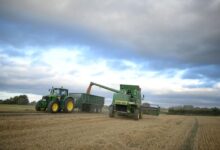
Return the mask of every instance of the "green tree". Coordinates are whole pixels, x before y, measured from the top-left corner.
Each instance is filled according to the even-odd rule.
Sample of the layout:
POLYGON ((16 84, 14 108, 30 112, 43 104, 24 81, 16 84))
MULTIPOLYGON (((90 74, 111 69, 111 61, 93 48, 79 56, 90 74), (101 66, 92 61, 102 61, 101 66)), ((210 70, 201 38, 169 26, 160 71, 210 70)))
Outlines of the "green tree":
POLYGON ((25 105, 29 104, 29 101, 27 96, 25 95, 21 95, 17 97, 16 96, 15 102, 17 102, 17 104, 21 105, 25 105))
POLYGON ((5 104, 14 104, 25 105, 29 104, 29 100, 27 96, 25 95, 22 95, 18 96, 12 97, 8 99, 6 99, 4 100, 0 102, 0 103, 5 104))

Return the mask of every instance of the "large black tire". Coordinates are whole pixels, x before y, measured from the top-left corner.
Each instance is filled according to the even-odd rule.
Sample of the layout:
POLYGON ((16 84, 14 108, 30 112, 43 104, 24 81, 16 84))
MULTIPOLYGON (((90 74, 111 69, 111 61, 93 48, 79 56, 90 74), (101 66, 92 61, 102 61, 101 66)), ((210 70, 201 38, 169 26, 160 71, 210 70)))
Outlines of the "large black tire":
POLYGON ((142 119, 143 118, 143 114, 142 109, 140 109, 139 114, 139 118, 142 119))
POLYGON ((135 109, 134 115, 134 119, 137 120, 141 119, 140 118, 140 114, 139 109, 135 109))
POLYGON ((57 101, 51 101, 48 106, 48 110, 47 108, 48 112, 53 113, 57 113, 59 111, 60 107, 59 102, 57 101))
POLYGON ((115 117, 114 109, 112 105, 110 106, 109 107, 109 117, 112 117, 110 118, 115 117))
POLYGON ((41 109, 38 102, 37 102, 35 106, 35 110, 38 111, 42 110, 41 109))
POLYGON ((73 112, 75 104, 74 105, 74 100, 72 98, 68 98, 65 102, 64 108, 64 112, 67 113, 73 112))

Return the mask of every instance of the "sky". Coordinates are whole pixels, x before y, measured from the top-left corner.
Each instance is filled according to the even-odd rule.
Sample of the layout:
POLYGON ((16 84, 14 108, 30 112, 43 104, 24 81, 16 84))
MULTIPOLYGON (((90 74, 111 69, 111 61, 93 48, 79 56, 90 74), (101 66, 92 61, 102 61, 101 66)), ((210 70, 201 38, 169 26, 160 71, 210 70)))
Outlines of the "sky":
MULTIPOLYGON (((4 99, 21 94, 28 94, 30 101, 37 101, 44 95, 48 94, 48 90, 52 87, 63 87, 67 88, 72 92, 85 92, 90 82, 96 82, 119 90, 119 84, 132 84, 140 86, 145 97, 144 101, 166 107, 181 105, 191 105, 203 107, 220 107, 220 4, 220 0, 168 0, 164 1, 146 0, 104 0, 49 0, 45 1, 33 0, 0 0, 0 99, 4 99)), ((106 97, 106 106, 111 103, 113 93, 94 86, 91 93, 106 97)))

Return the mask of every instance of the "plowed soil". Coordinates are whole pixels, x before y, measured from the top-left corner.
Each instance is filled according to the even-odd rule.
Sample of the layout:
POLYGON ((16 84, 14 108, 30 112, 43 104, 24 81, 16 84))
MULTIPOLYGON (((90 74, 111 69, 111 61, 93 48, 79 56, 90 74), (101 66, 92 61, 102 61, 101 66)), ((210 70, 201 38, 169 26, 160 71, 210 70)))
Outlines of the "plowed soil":
POLYGON ((186 116, 168 115, 152 116, 144 115, 143 119, 136 121, 127 117, 123 117, 109 118, 107 114, 98 114, 94 113, 88 114, 84 113, 60 114, 49 114, 45 113, 44 115, 31 115, 33 114, 25 115, 14 115, 0 114, 0 149, 74 149, 85 150, 89 149, 96 150, 100 149, 105 150, 151 150, 159 149, 163 150, 184 149, 205 149, 203 150, 212 149, 219 149, 220 145, 220 117, 208 117, 186 116))

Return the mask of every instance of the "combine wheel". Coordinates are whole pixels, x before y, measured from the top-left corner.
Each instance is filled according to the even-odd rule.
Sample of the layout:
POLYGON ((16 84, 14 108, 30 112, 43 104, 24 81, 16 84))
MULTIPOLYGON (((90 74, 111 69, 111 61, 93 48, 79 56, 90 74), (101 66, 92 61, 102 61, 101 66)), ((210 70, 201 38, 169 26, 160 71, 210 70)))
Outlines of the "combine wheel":
POLYGON ((68 113, 73 111, 74 107, 74 100, 71 98, 69 98, 65 101, 64 112, 68 113))
POLYGON ((47 108, 48 112, 54 113, 57 113, 59 111, 60 107, 59 102, 57 101, 51 101, 48 106, 48 110, 47 108))
POLYGON ((97 113, 101 112, 99 111, 99 107, 96 107, 96 113, 97 113))
POLYGON ((36 103, 35 108, 36 111, 40 111, 41 110, 39 104, 40 103, 36 103))
POLYGON ((140 110, 139 117, 141 120, 143 118, 143 114, 142 110, 140 110))
POLYGON ((135 120, 139 120, 140 118, 140 113, 138 109, 136 109, 134 114, 134 118, 135 120))
POLYGON ((113 107, 112 104, 109 108, 109 117, 114 117, 115 116, 113 107))

